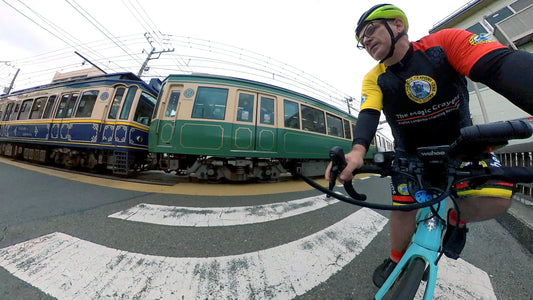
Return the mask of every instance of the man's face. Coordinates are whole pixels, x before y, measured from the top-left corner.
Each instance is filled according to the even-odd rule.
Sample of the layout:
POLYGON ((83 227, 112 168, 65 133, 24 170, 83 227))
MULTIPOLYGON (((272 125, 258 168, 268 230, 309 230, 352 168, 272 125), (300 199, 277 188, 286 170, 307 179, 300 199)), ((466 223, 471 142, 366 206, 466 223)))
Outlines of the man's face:
POLYGON ((372 21, 368 23, 362 28, 359 43, 374 59, 379 61, 386 57, 390 49, 391 44, 391 40, 390 35, 385 26, 385 21, 382 20, 378 21, 372 21))

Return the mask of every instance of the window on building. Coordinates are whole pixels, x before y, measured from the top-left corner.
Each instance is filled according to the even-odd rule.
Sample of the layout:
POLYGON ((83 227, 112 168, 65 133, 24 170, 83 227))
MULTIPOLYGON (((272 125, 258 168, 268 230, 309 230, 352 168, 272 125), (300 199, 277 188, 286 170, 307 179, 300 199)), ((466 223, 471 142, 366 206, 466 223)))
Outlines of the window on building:
POLYGON ((508 7, 504 7, 491 15, 490 15, 485 18, 488 23, 494 28, 496 23, 497 23, 512 15, 513 13, 508 7))
POLYGON ((515 12, 518 12, 528 7, 533 4, 533 1, 531 0, 518 0, 509 5, 515 12))
POLYGON ((298 103, 292 101, 286 100, 284 100, 284 126, 288 128, 300 129, 300 118, 299 114, 298 103))
POLYGON ((301 105, 301 109, 302 123, 303 130, 326 134, 325 118, 324 112, 318 109, 313 108, 305 105, 301 105))
POLYGON ((228 89, 207 87, 199 87, 196 96, 195 100, 192 114, 192 118, 199 118, 210 119, 223 120, 225 117, 225 112, 227 100, 228 93, 228 89))
POLYGON ((479 35, 486 34, 488 33, 488 31, 482 24, 478 22, 471 26, 465 29, 468 31, 479 35))

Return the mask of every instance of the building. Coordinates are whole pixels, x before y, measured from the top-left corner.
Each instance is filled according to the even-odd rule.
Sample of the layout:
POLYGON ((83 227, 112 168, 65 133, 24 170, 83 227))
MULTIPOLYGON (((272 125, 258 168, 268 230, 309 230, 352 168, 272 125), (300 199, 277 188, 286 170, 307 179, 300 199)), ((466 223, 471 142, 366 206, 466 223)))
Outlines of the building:
MULTIPOLYGON (((533 0, 472 0, 443 20, 435 24, 430 33, 447 28, 461 28, 479 34, 484 34, 489 36, 503 44, 507 45, 511 48, 533 52, 533 0)), ((493 91, 485 85, 468 80, 470 95, 470 106, 473 122, 476 124, 528 117, 529 115, 507 101, 500 95, 493 91)))

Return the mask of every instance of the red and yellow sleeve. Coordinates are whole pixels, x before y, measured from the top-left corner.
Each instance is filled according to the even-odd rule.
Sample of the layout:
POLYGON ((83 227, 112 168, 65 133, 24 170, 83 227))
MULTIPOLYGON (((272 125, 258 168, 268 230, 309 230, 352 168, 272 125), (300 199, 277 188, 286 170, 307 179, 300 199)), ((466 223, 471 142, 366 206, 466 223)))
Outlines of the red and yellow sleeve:
POLYGON ((441 46, 445 52, 450 63, 455 69, 463 75, 468 76, 469 73, 473 65, 483 56, 487 53, 499 48, 505 48, 507 47, 485 36, 476 34, 460 29, 445 29, 429 35, 414 43, 414 50, 420 49, 425 50, 437 46, 441 46))

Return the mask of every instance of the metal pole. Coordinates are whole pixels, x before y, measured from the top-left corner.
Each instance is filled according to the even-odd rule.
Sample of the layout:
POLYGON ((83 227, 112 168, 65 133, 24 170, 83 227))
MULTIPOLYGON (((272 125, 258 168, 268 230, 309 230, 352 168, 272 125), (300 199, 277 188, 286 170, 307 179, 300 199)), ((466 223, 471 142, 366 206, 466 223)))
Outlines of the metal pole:
POLYGON ((13 87, 15 81, 19 73, 20 69, 21 68, 18 68, 6 92, 6 94, 10 94, 11 90, 13 87))
POLYGON ((103 74, 107 74, 106 72, 93 63, 82 55, 76 51, 74 51, 75 54, 79 56, 94 67, 101 71, 103 74))

